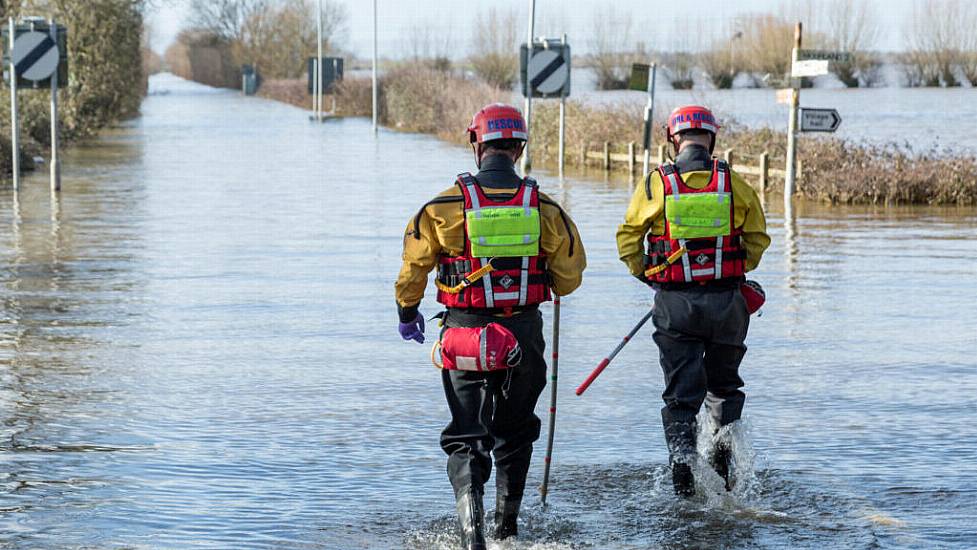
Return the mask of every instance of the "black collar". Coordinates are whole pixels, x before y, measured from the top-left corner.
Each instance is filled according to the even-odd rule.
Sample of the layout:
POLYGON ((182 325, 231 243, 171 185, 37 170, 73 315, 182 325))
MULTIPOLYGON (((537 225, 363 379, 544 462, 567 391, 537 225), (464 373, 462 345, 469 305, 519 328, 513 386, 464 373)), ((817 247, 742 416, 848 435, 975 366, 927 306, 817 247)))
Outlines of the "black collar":
POLYGON ((522 181, 516 172, 514 164, 510 157, 504 154, 495 154, 482 159, 480 170, 476 177, 477 181, 482 187, 489 188, 503 188, 508 189, 517 188, 522 181))
POLYGON ((680 173, 685 173, 695 171, 712 170, 713 164, 713 159, 707 148, 699 145, 689 145, 681 151, 681 152, 675 159, 675 165, 680 173))

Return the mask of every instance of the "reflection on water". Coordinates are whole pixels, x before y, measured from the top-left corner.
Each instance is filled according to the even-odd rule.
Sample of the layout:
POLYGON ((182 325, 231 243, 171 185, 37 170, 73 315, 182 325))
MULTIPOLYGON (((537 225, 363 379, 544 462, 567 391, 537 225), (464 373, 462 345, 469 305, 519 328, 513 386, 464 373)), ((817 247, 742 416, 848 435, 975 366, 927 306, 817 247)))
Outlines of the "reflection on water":
MULTIPOLYGON (((303 112, 283 105, 202 88, 165 77, 157 77, 141 119, 65 156, 64 194, 51 198, 44 175, 27 178, 20 194, 0 193, 0 324, 0 545, 14 547, 450 548, 453 544, 452 502, 437 436, 447 417, 437 372, 427 364, 427 347, 402 343, 393 328, 392 283, 398 268, 403 225, 418 206, 470 165, 470 152, 420 136, 383 132, 375 142, 367 120, 336 120, 310 126, 303 112)), ((768 305, 752 325, 746 364, 749 433, 742 442, 756 452, 740 493, 721 495, 703 473, 704 496, 686 503, 670 497, 659 417, 661 377, 648 331, 628 347, 583 398, 571 390, 649 307, 648 290, 628 277, 616 257, 613 234, 630 196, 631 182, 617 178, 563 181, 541 174, 542 185, 572 211, 588 247, 590 266, 581 290, 564 301, 559 419, 549 509, 528 495, 522 539, 503 548, 864 547, 974 547, 977 485, 969 473, 976 460, 975 437, 977 322, 977 216, 972 209, 833 207, 798 203, 796 220, 771 212, 772 247, 756 276, 768 291, 768 305)), ((531 486, 539 483, 541 463, 532 470, 531 486)), ((437 312, 429 297, 421 311, 437 312)))

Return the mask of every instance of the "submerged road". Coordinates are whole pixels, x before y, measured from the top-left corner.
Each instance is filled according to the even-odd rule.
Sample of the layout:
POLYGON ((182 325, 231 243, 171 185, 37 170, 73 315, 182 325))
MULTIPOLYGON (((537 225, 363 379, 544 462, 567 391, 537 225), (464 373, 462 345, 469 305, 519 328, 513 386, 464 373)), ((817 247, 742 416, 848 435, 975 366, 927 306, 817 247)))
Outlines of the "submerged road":
MULTIPOLYGON (((0 190, 0 544, 5 548, 453 548, 453 505, 437 435, 448 417, 437 372, 428 361, 429 348, 399 340, 392 294, 404 225, 419 205, 473 165, 468 151, 422 136, 382 131, 375 140, 368 120, 348 119, 312 125, 303 111, 285 105, 210 89, 163 75, 155 77, 140 119, 66 154, 63 195, 52 201, 43 175, 30 176, 19 194, 0 190)), ((977 422, 977 260, 977 213, 972 209, 798 207, 800 220, 786 224, 777 211, 768 215, 773 243, 756 275, 770 297, 762 317, 753 319, 745 367, 748 430, 739 435, 744 481, 733 496, 712 492, 692 502, 675 502, 665 475, 666 453, 659 423, 661 377, 649 329, 641 333, 582 398, 572 390, 650 306, 649 291, 629 277, 616 257, 613 236, 630 194, 628 181, 570 179, 562 184, 540 173, 542 187, 565 204, 577 221, 591 261, 582 288, 562 303, 560 406, 549 508, 544 514, 529 496, 521 539, 503 548, 971 548, 977 546, 977 422)), ((543 468, 539 446, 529 485, 537 485, 543 468)), ((429 317, 437 311, 431 292, 421 308, 429 317)))

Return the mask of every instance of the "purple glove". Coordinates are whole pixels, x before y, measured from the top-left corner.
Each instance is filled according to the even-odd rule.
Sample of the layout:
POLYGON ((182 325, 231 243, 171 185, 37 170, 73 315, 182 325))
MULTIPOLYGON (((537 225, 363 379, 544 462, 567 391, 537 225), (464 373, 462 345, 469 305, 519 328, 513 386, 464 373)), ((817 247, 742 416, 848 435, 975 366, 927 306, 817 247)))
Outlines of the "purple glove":
POLYGON ((425 343, 424 330, 425 326, 423 316, 418 312, 413 321, 405 323, 403 322, 399 323, 399 332, 404 340, 414 340, 419 343, 425 343))

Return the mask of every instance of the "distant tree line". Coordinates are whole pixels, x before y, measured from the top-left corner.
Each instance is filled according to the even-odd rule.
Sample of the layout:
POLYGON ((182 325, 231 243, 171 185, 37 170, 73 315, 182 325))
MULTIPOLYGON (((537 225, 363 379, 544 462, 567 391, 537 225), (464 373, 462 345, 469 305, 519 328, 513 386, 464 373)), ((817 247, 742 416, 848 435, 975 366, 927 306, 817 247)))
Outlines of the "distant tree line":
MULTIPOLYGON (((244 64, 254 65, 264 78, 275 79, 296 78, 305 75, 307 58, 316 53, 316 2, 312 0, 191 0, 190 15, 176 41, 165 53, 164 58, 167 67, 179 76, 215 86, 236 87, 240 85, 240 67, 244 64)), ((343 34, 348 20, 348 13, 344 5, 334 0, 324 0, 323 5, 323 40, 324 56, 335 52, 341 48, 339 41, 343 34)))

